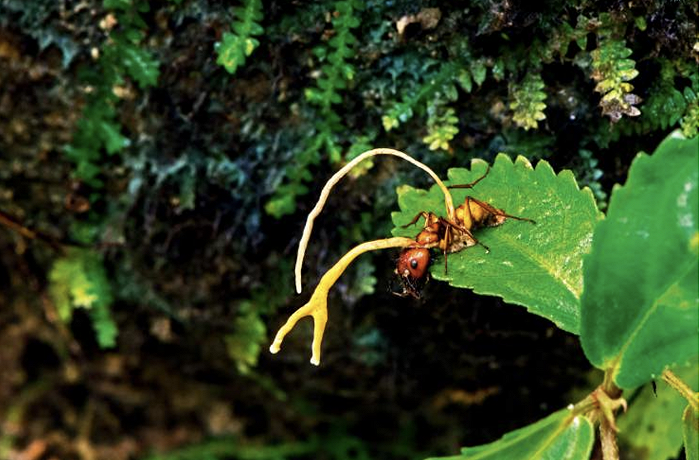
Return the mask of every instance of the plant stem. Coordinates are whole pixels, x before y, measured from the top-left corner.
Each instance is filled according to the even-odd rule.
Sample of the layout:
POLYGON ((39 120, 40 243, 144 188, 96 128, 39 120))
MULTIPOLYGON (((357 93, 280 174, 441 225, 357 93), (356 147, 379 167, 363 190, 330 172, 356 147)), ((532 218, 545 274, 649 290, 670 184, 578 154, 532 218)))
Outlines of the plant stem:
POLYGON ((603 383, 590 395, 598 402, 598 407, 596 411, 599 422, 599 429, 603 458, 603 460, 619 460, 619 452, 617 442, 617 433, 618 429, 615 422, 615 411, 622 407, 625 411, 627 406, 626 402, 622 397, 622 390, 614 384, 613 371, 616 367, 611 367, 605 371, 603 383))
POLYGON ((617 444, 617 434, 615 429, 610 424, 606 418, 601 416, 600 419, 600 425, 599 429, 603 456, 603 460, 619 460, 619 452, 617 444))
POLYGON ((603 391, 609 396, 613 399, 618 399, 622 394, 622 390, 614 384, 612 367, 605 371, 604 376, 604 380, 602 386, 603 391))
POLYGON ((694 392, 690 387, 671 371, 667 369, 662 374, 662 379, 684 397, 694 409, 697 413, 699 409, 699 404, 698 393, 694 392))
POLYGON ((579 415, 584 415, 590 412, 596 408, 598 404, 594 397, 590 394, 585 398, 574 405, 572 412, 574 416, 579 415))

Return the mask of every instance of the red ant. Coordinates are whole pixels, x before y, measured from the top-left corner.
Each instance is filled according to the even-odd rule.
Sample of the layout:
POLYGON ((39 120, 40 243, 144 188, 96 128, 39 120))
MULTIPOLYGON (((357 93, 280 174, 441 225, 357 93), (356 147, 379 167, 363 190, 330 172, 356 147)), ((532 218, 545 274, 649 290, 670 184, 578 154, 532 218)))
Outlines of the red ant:
MULTIPOLYGON (((481 242, 473 235, 472 231, 485 227, 494 227, 503 224, 507 218, 525 221, 535 224, 534 220, 507 214, 503 210, 498 209, 483 201, 467 196, 464 203, 455 209, 454 220, 449 220, 433 213, 424 211, 417 214, 404 228, 414 225, 422 216, 425 220, 423 229, 415 238, 417 246, 404 249, 400 254, 397 260, 395 272, 400 276, 403 284, 403 291, 395 294, 404 297, 409 295, 415 298, 420 297, 418 288, 422 281, 427 278, 430 261, 430 248, 440 248, 444 254, 445 273, 447 273, 447 253, 454 253, 478 244, 489 253, 489 248, 481 242)), ((489 168, 483 175, 469 184, 448 186, 448 188, 472 188, 488 174, 489 168)))

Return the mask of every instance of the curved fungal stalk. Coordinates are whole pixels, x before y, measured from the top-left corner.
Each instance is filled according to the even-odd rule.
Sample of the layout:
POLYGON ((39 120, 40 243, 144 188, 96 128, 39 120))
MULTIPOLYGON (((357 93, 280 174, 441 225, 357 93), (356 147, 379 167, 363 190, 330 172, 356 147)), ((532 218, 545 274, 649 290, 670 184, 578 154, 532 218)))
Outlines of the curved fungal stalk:
POLYGON ((320 214, 334 185, 359 163, 368 158, 379 155, 392 155, 403 159, 424 170, 433 178, 444 194, 447 217, 450 220, 454 220, 454 207, 451 195, 445 185, 437 175, 429 167, 406 154, 398 150, 387 148, 377 148, 365 152, 353 159, 331 177, 322 190, 321 194, 317 203, 308 215, 306 223, 298 249, 295 267, 295 286, 298 294, 302 293, 301 271, 306 248, 310 238, 315 218, 320 214))
POLYGON ((311 316, 314 322, 311 363, 317 366, 320 364, 321 350, 321 345, 328 315, 327 308, 327 297, 330 289, 353 260, 359 255, 369 251, 398 247, 406 247, 417 244, 415 240, 403 237, 394 237, 361 243, 350 250, 330 269, 324 274, 309 301, 293 313, 277 333, 269 349, 274 355, 278 352, 285 337, 302 317, 311 316))

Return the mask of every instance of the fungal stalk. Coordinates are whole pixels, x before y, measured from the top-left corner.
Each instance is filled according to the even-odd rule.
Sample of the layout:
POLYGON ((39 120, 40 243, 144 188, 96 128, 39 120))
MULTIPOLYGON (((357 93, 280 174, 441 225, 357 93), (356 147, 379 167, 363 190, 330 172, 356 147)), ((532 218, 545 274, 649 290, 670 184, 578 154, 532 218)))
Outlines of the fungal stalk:
MULTIPOLYGON (((391 248, 403 248, 416 246, 417 242, 413 239, 402 237, 389 238, 361 243, 348 252, 330 269, 324 274, 309 301, 293 313, 277 333, 270 347, 270 352, 274 354, 278 353, 285 337, 302 317, 311 316, 314 322, 311 364, 320 365, 321 349, 322 340, 328 316, 327 305, 327 298, 330 289, 353 260, 359 255, 369 251, 391 248)), ((301 293, 302 288, 301 279, 301 271, 306 248, 310 238, 315 218, 320 214, 334 186, 351 170, 365 159, 379 155, 392 155, 403 159, 425 171, 433 178, 444 194, 447 219, 454 220, 455 211, 452 198, 447 188, 437 175, 429 167, 406 154, 397 150, 386 148, 379 148, 366 151, 353 159, 331 177, 325 185, 317 203, 308 216, 298 250, 295 268, 295 284, 297 293, 301 293)))
POLYGON ((313 319, 314 326, 311 363, 317 366, 320 364, 322 341, 328 316, 327 305, 327 298, 330 289, 354 259, 361 254, 370 251, 390 248, 405 247, 417 244, 414 239, 402 237, 389 238, 361 243, 348 252, 330 269, 322 277, 311 298, 306 304, 295 311, 278 331, 270 348, 270 352, 274 354, 278 352, 285 337, 297 323, 300 319, 310 315, 313 319))
POLYGON ((379 155, 392 155, 403 159, 409 162, 428 173, 441 189, 445 197, 445 202, 447 217, 450 221, 454 220, 454 207, 451 195, 445 185, 433 170, 424 164, 416 160, 410 156, 400 151, 388 148, 377 148, 365 152, 353 159, 331 177, 325 185, 315 206, 308 215, 306 223, 298 249, 295 267, 295 285, 298 295, 302 292, 301 272, 306 248, 310 238, 315 218, 320 214, 329 196, 332 189, 347 173, 364 160, 371 157, 379 155))

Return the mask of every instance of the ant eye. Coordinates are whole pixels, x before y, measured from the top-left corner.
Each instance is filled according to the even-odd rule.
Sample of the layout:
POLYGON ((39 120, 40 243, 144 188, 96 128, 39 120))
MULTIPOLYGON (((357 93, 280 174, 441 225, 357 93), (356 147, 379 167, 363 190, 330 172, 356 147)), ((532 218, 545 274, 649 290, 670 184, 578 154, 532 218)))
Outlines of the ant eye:
POLYGON ((411 267, 411 268, 416 269, 418 267, 418 263, 417 260, 413 259, 412 259, 410 263, 411 267))

